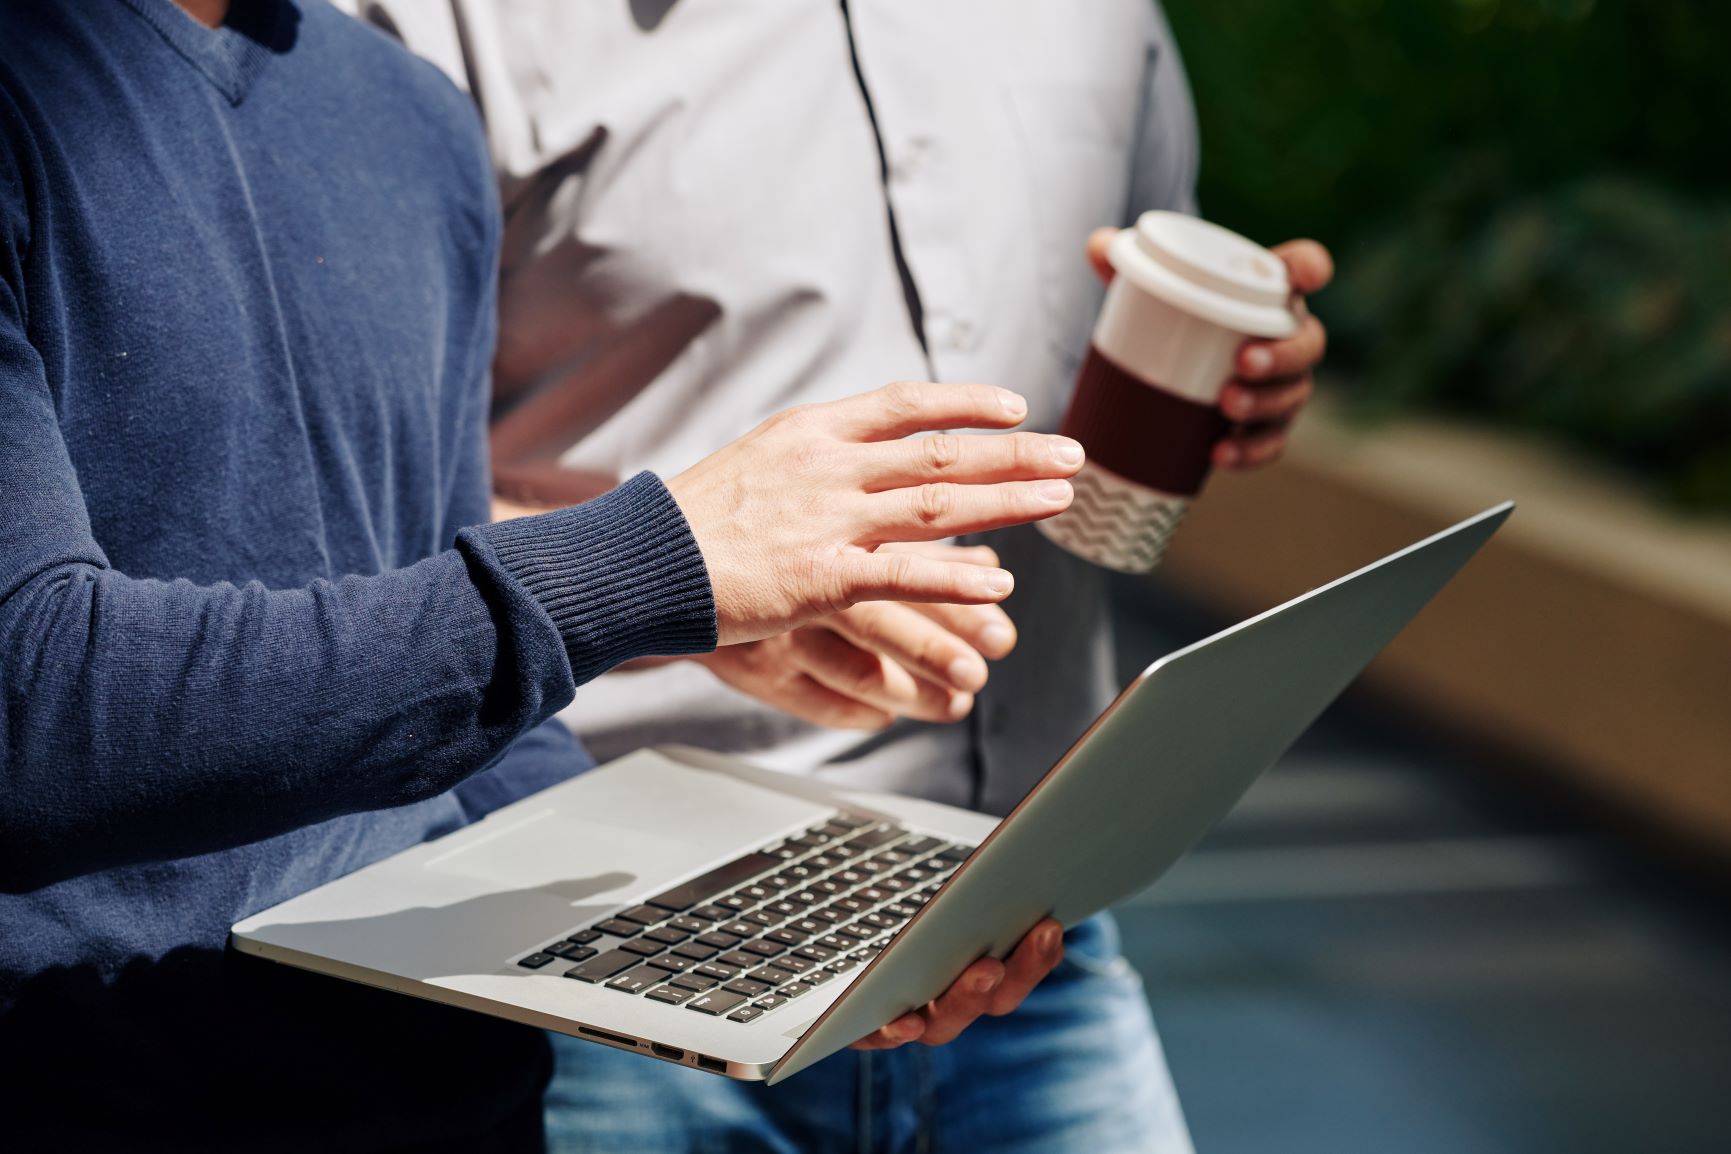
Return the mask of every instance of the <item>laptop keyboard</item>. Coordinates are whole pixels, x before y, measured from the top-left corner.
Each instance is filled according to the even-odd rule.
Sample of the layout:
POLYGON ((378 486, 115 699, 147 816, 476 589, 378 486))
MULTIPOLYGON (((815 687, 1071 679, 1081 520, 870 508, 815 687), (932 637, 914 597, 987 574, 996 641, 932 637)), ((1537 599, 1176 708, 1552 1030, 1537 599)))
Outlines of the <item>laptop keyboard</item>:
POLYGON ((603 920, 584 926, 516 961, 527 970, 565 963, 564 977, 747 1024, 874 958, 974 848, 907 831, 899 825, 841 812, 801 834, 740 857, 603 920))

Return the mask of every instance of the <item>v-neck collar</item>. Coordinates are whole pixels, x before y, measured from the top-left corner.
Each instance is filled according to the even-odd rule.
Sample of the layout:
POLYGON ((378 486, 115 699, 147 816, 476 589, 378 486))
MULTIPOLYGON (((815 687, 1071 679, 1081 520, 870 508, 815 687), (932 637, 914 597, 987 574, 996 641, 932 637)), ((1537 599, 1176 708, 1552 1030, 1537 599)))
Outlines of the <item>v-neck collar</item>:
POLYGON ((125 4, 159 33, 167 44, 208 79, 232 105, 240 105, 254 80, 276 51, 271 43, 280 43, 293 11, 287 0, 235 0, 223 25, 213 28, 201 24, 172 0, 124 0, 125 4), (241 31, 237 17, 244 17, 250 31, 241 31))

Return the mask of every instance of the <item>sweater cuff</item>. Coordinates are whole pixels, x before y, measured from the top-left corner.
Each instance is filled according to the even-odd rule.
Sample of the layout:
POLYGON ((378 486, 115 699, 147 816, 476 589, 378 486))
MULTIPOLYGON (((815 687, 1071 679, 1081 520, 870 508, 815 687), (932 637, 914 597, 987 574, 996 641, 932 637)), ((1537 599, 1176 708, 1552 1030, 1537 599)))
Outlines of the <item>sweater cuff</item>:
POLYGON ((644 471, 603 496, 580 505, 540 515, 475 527, 465 532, 484 540, 501 566, 548 614, 563 640, 575 682, 579 685, 626 661, 642 656, 687 654, 714 650, 718 636, 714 600, 706 565, 684 515, 659 477, 644 471))

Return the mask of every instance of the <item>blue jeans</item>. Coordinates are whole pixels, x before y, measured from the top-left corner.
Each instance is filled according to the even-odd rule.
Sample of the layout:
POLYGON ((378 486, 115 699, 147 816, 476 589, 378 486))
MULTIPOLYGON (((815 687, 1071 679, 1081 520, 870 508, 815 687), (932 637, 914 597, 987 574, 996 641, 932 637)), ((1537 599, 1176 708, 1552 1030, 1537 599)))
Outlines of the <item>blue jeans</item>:
POLYGON ((724 1079, 560 1036, 554 1038, 558 1070, 548 1092, 548 1148, 551 1154, 904 1154, 1047 1154, 1053 1152, 1192 1154, 1190 1140, 1138 978, 1118 952, 1117 927, 1106 915, 1075 927, 1066 937, 1066 959, 1015 1013, 1002 1018, 983 1018, 949 1046, 834 1055, 775 1088, 724 1079))

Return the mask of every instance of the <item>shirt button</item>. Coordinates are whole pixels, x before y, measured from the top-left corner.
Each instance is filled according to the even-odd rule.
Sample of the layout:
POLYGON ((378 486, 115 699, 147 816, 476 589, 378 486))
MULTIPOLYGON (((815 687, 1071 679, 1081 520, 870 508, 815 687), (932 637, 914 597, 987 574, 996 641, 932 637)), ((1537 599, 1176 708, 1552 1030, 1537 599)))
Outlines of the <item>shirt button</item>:
POLYGON ((975 327, 970 321, 963 319, 954 319, 947 324, 940 336, 940 343, 950 351, 964 352, 973 350, 977 343, 977 332, 975 327))
POLYGON ((906 139, 903 144, 892 152, 889 166, 891 179, 898 182, 904 182, 914 177, 924 165, 934 143, 929 136, 917 135, 906 139))

